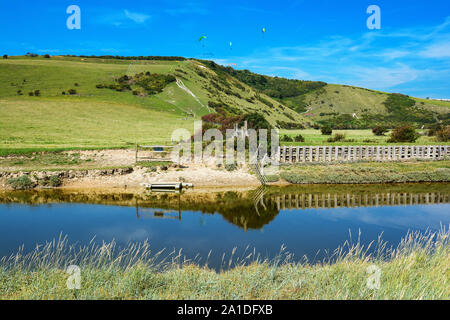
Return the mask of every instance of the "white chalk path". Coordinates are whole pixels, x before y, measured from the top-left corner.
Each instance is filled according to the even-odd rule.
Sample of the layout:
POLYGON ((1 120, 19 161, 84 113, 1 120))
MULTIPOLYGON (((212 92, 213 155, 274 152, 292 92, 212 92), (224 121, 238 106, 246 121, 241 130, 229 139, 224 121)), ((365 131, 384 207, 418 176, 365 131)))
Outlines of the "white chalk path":
POLYGON ((189 94, 203 107, 207 108, 210 113, 211 111, 212 110, 208 107, 210 106, 205 106, 192 91, 188 89, 182 81, 183 80, 181 80, 177 78, 176 83, 178 86, 180 88, 189 94))

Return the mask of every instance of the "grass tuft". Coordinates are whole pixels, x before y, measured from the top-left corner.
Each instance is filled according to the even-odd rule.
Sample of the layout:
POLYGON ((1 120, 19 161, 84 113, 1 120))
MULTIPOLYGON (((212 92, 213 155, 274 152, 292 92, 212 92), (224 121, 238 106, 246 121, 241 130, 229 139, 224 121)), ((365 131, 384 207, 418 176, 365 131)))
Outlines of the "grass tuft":
POLYGON ((166 254, 164 250, 153 253, 148 242, 131 244, 122 250, 114 242, 98 245, 93 242, 83 247, 69 245, 66 236, 37 247, 32 252, 25 254, 22 247, 16 254, 0 259, 0 298, 5 299, 450 299, 449 259, 450 255, 449 230, 443 227, 439 232, 409 232, 396 248, 389 247, 381 238, 367 246, 360 245, 360 233, 355 243, 351 238, 337 249, 329 253, 329 257, 320 263, 312 264, 305 258, 300 262, 294 263, 290 254, 282 247, 278 256, 272 260, 264 259, 254 251, 247 251, 240 257, 236 257, 234 249, 229 257, 223 256, 223 269, 219 272, 209 269, 207 261, 201 265, 197 259, 189 260, 184 257, 181 250, 166 254), (65 284, 69 275, 63 270, 74 264, 81 268, 81 290, 69 290, 65 284), (380 285, 378 290, 366 285, 374 267, 380 271, 380 285))

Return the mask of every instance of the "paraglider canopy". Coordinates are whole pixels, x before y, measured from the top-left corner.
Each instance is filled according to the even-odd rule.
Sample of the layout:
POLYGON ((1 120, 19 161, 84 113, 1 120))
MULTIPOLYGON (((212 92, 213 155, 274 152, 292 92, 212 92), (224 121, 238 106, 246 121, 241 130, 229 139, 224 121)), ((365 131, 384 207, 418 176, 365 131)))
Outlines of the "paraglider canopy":
POLYGON ((201 36, 198 41, 200 42, 202 39, 207 39, 207 37, 205 36, 201 36))
POLYGON ((262 28, 262 33, 265 33, 266 31, 266 29, 264 28, 262 28))

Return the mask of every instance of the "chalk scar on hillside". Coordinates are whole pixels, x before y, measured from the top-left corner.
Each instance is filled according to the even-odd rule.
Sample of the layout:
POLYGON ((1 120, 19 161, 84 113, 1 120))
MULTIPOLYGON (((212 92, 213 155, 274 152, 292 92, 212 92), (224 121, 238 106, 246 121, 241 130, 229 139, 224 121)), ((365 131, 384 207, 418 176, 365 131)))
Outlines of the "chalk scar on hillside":
POLYGON ((176 83, 179 88, 183 90, 190 95, 203 107, 207 108, 209 112, 211 112, 211 108, 210 110, 209 106, 205 106, 191 90, 185 86, 185 85, 181 80, 177 78, 176 83))

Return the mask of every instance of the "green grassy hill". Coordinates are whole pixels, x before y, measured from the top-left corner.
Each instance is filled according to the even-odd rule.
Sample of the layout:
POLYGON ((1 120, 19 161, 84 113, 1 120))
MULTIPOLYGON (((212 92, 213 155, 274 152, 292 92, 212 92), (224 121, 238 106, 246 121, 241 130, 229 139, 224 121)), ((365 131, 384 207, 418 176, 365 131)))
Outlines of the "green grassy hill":
POLYGON ((215 111, 210 105, 222 105, 229 115, 257 112, 263 113, 272 125, 276 125, 277 121, 305 123, 304 117, 230 76, 221 77, 198 61, 191 60, 177 61, 146 61, 54 56, 50 58, 20 56, 0 60, 0 138, 0 149, 41 148, 71 148, 124 147, 132 145, 138 141, 142 143, 166 143, 170 141, 172 131, 177 128, 188 128, 192 133, 193 121, 204 115, 215 111), (114 84, 117 78, 127 75, 131 77, 142 72, 173 75, 178 80, 167 85, 160 93, 143 96, 135 95, 130 91, 117 91, 106 88, 100 89, 96 86, 100 84, 114 84), (76 90, 75 94, 68 94, 71 89, 76 90), (39 96, 33 94, 39 89, 39 96))
POLYGON ((270 77, 220 66, 212 62, 192 59, 142 60, 90 57, 53 56, 49 58, 41 57, 18 56, 0 60, 0 149, 7 154, 8 150, 29 149, 38 149, 128 147, 137 143, 169 143, 173 129, 186 128, 192 132, 193 121, 213 112, 220 112, 229 117, 255 113, 262 114, 272 126, 295 129, 330 123, 358 128, 371 126, 371 121, 394 123, 399 115, 406 112, 415 116, 411 119, 420 124, 424 117, 426 124, 439 121, 444 122, 449 120, 449 102, 400 97, 381 92, 347 86, 270 77), (399 101, 403 109, 398 110, 385 104, 391 96, 395 98, 393 105, 399 101), (171 81, 164 82, 167 74, 173 76, 171 81))
POLYGON ((329 84, 318 81, 307 81, 287 79, 256 74, 246 70, 235 70, 229 67, 225 67, 205 61, 210 67, 233 76, 243 82, 264 93, 305 117, 309 126, 316 124, 323 125, 329 125, 335 128, 344 129, 361 129, 370 128, 379 124, 391 127, 406 123, 411 123, 417 126, 431 126, 439 122, 443 124, 450 124, 449 102, 445 101, 422 99, 345 85, 329 84))

